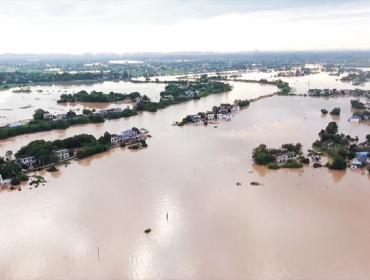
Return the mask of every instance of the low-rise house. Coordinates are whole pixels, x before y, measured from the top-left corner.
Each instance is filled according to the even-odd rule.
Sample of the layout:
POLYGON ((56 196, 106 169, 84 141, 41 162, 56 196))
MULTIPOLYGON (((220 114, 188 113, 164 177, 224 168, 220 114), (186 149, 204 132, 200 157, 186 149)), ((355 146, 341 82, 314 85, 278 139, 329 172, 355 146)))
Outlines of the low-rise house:
POLYGON ((122 142, 122 137, 121 135, 113 134, 111 136, 111 145, 116 145, 121 142, 122 142))
POLYGON ((137 103, 141 101, 141 99, 142 98, 138 97, 133 100, 137 103))
POLYGON ((236 112, 240 110, 240 107, 237 105, 233 105, 231 108, 231 112, 236 112))
POLYGON ((59 160, 65 159, 69 157, 69 153, 68 149, 62 149, 64 148, 60 149, 54 150, 55 154, 61 159, 59 160))
POLYGON ((315 89, 309 89, 308 92, 309 95, 313 95, 315 93, 315 89))
POLYGON ((119 108, 115 108, 114 107, 113 112, 117 113, 122 112, 122 109, 118 107, 119 108))
POLYGON ((217 119, 223 119, 223 115, 225 114, 221 113, 217 113, 217 119))
POLYGON ((54 115, 48 112, 43 115, 43 119, 51 119, 51 121, 54 117, 54 115))
POLYGON ((286 153, 279 153, 272 155, 272 156, 277 164, 280 164, 285 162, 289 160, 295 160, 297 156, 295 152, 288 152, 286 153))
POLYGON ((190 117, 192 121, 192 122, 197 123, 201 118, 201 116, 199 115, 194 115, 190 117))
POLYGON ((365 166, 369 163, 369 159, 368 159, 367 155, 362 155, 358 157, 351 160, 351 168, 359 168, 365 165, 365 166))
POLYGON ((352 122, 360 122, 362 119, 362 117, 357 115, 355 115, 351 117, 350 120, 352 122))
POLYGON ((214 120, 215 118, 215 114, 213 113, 208 113, 206 116, 208 120, 214 120))
POLYGON ((138 131, 141 133, 148 133, 148 130, 143 128, 142 128, 138 131))
POLYGON ((35 164, 36 163, 36 159, 33 155, 32 157, 28 157, 20 158, 19 161, 21 165, 24 165, 29 167, 30 166, 35 164))
POLYGON ((322 143, 321 144, 321 148, 324 150, 326 150, 330 148, 334 143, 331 139, 329 139, 327 140, 322 143))
POLYGON ((231 114, 227 113, 225 114, 223 114, 223 119, 228 119, 226 120, 231 119, 231 114))
POLYGON ((191 97, 193 97, 195 93, 195 92, 191 90, 186 90, 188 91, 185 91, 186 96, 191 97))
POLYGON ((137 133, 136 131, 132 130, 127 130, 121 133, 122 140, 127 139, 131 139, 136 137, 137 133))
POLYGON ((173 100, 174 99, 172 95, 165 95, 164 94, 163 99, 173 100))
POLYGON ((59 115, 55 116, 53 120, 56 120, 54 121, 59 120, 66 119, 67 117, 67 115, 65 114, 57 114, 59 115))

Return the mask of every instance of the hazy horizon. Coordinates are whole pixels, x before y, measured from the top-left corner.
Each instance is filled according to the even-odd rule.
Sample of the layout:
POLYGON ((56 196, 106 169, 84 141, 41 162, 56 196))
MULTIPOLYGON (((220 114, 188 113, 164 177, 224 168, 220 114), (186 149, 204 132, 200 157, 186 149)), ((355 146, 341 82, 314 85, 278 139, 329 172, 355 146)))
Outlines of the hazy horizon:
POLYGON ((125 53, 156 52, 170 53, 175 52, 210 52, 233 53, 257 51, 319 51, 370 50, 370 37, 363 34, 370 18, 370 2, 366 1, 268 1, 206 1, 51 1, 2 1, 0 8, 0 23, 7 28, 2 29, 4 40, 0 46, 0 54, 8 53, 17 54, 61 54, 108 53, 121 54, 125 53))

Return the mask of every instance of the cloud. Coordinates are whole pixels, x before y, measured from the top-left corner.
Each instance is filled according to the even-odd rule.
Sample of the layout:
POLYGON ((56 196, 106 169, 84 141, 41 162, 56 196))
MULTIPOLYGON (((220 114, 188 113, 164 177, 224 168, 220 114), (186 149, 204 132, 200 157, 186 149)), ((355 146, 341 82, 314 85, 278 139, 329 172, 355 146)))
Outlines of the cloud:
POLYGON ((366 1, 351 2, 346 1, 190 1, 181 1, 10 1, 0 5, 0 25, 7 27, 2 29, 2 38, 7 38, 0 45, 0 53, 9 52, 64 53, 105 52, 166 51, 214 50, 221 51, 278 50, 336 49, 343 48, 369 48, 370 38, 364 31, 364 26, 369 26, 370 3, 366 1))

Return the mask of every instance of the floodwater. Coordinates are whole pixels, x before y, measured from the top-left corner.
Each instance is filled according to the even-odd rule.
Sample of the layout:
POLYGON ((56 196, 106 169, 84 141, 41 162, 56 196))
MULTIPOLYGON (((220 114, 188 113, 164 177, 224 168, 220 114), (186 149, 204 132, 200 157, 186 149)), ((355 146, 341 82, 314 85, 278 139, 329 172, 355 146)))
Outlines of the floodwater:
POLYGON ((348 97, 324 98, 275 96, 255 102, 235 115, 231 122, 221 122, 217 125, 173 127, 172 122, 188 114, 206 110, 222 102, 231 102, 235 99, 256 97, 276 91, 275 87, 255 85, 255 89, 249 91, 236 81, 232 91, 173 106, 155 113, 145 112, 135 117, 70 128, 66 131, 32 134, 1 141, 0 154, 10 149, 15 151, 28 142, 40 138, 48 140, 67 137, 80 133, 90 133, 100 137, 106 130, 112 133, 134 126, 148 128, 153 137, 148 140, 148 148, 138 151, 119 148, 76 162, 53 173, 41 172, 48 182, 37 188, 23 187, 21 192, 0 192, 0 278, 13 279, 31 278, 42 279, 100 279, 105 278, 164 279, 237 279, 254 278, 357 279, 370 278, 370 226, 370 198, 369 175, 360 171, 333 171, 308 167, 302 169, 274 171, 252 164, 251 150, 262 142, 274 148, 288 142, 302 142, 305 152, 317 137, 318 132, 334 119, 338 122, 339 131, 362 139, 370 132, 368 124, 357 124, 346 122, 352 114, 348 97), (329 109, 341 107, 341 117, 321 116, 320 109, 329 109), (261 182, 261 186, 250 186, 251 181, 261 182), (151 228, 151 234, 143 233, 146 228, 151 228))
POLYGON ((91 82, 58 84, 47 86, 36 86, 30 87, 32 93, 13 93, 14 88, 2 91, 0 91, 0 125, 12 123, 22 120, 31 119, 33 114, 36 109, 41 108, 55 114, 59 114, 71 110, 80 110, 82 114, 82 109, 100 109, 121 107, 125 108, 129 105, 125 102, 98 104, 100 103, 68 103, 58 104, 57 102, 61 94, 69 94, 76 93, 82 90, 89 92, 94 91, 101 91, 104 93, 116 92, 121 93, 129 93, 137 91, 143 95, 145 94, 155 102, 159 101, 160 92, 164 90, 166 84, 138 84, 127 82, 109 82, 95 83, 91 82), (44 92, 36 92, 41 89, 44 92))

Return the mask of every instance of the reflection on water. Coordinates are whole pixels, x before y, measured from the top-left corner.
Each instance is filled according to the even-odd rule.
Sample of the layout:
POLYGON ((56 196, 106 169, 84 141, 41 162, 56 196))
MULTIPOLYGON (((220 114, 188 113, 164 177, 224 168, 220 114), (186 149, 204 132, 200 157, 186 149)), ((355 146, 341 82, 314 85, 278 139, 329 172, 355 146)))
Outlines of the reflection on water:
POLYGON ((117 148, 59 168, 59 172, 52 173, 41 171, 48 183, 30 191, 27 186, 20 192, 5 192, 0 194, 0 278, 12 279, 29 278, 88 278, 96 279, 109 278, 172 279, 195 278, 218 279, 263 278, 368 278, 370 271, 368 260, 370 256, 370 230, 368 223, 370 216, 370 198, 369 175, 351 171, 332 171, 325 168, 283 169, 275 171, 253 164, 251 156, 252 149, 262 143, 272 147, 278 147, 285 143, 302 143, 304 150, 308 149, 320 130, 333 118, 329 115, 323 118, 320 109, 340 107, 339 131, 363 139, 368 132, 368 124, 354 125, 346 121, 351 114, 349 98, 331 98, 327 99, 277 96, 256 102, 235 115, 231 122, 220 122, 217 127, 191 126, 179 127, 171 125, 174 120, 180 120, 186 115, 206 110, 219 103, 258 96, 275 91, 274 87, 255 85, 245 88, 236 83, 233 91, 170 107, 152 114, 145 112, 133 118, 108 121, 102 124, 73 127, 63 131, 26 135, 0 142, 1 153, 18 150, 20 146, 39 138, 51 140, 85 132, 99 137, 106 131, 113 133, 135 126, 148 128, 153 137, 148 140, 149 148, 133 152, 123 148, 117 148), (253 181, 260 182, 260 186, 249 185, 253 181), (149 235, 143 232, 148 228, 153 229, 149 235), (99 246, 100 260, 96 254, 99 246))

